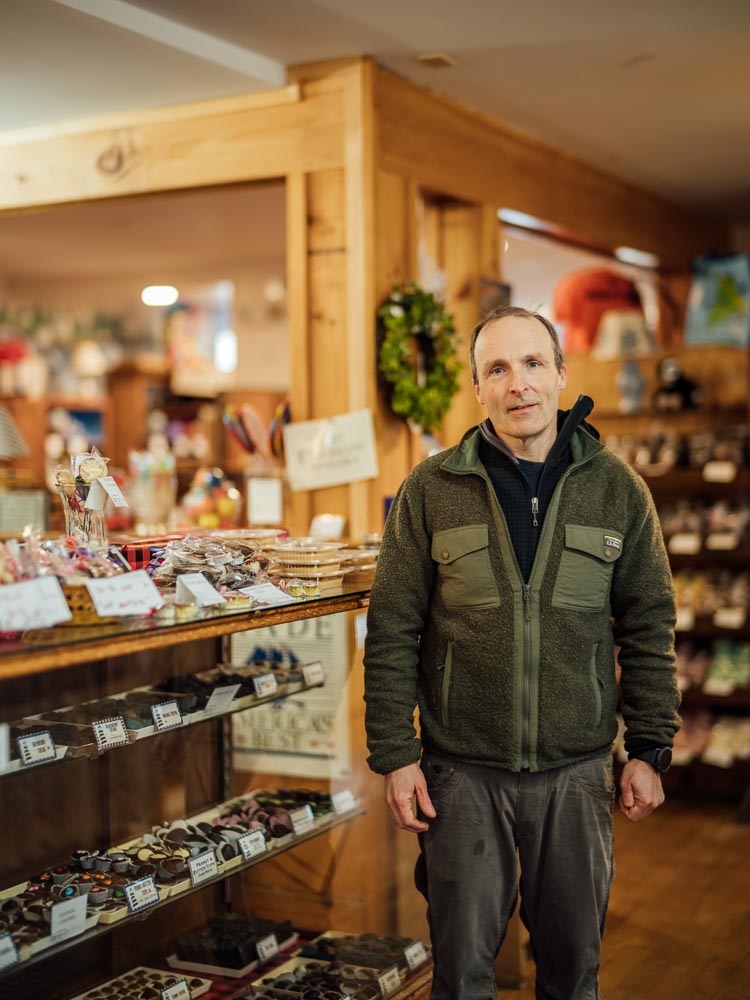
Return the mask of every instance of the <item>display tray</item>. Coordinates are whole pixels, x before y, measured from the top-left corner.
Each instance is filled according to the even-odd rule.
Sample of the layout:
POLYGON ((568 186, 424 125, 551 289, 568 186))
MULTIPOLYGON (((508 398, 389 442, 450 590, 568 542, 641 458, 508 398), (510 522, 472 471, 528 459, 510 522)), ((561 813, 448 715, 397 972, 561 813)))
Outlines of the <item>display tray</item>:
MULTIPOLYGON (((257 960, 249 963, 242 968, 235 969, 227 967, 222 967, 205 964, 184 961, 175 954, 167 957, 167 964, 172 968, 231 978, 240 978, 244 977, 261 966, 261 962, 257 960)), ((295 945, 299 939, 299 935, 295 932, 279 944, 279 953, 283 953, 295 945)), ((275 962, 277 955, 268 961, 275 962)))
MULTIPOLYGON (((143 987, 151 987, 157 996, 161 996, 162 991, 179 981, 182 977, 173 973, 147 967, 137 967, 76 996, 71 1000, 99 1000, 102 996, 114 1000, 137 1000, 142 994, 143 987)), ((185 977, 190 991, 191 1000, 202 996, 207 993, 213 984, 208 980, 197 977, 185 977)))

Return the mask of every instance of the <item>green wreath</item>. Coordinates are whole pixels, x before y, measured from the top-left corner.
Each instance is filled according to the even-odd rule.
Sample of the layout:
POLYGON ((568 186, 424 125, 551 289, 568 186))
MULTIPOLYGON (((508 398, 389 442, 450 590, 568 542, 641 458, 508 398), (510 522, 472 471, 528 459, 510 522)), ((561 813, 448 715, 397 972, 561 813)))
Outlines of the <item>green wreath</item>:
POLYGON ((456 359, 455 329, 452 318, 434 296, 413 283, 394 287, 388 299, 378 311, 382 334, 378 360, 379 371, 390 387, 390 406, 393 411, 429 433, 441 423, 459 386, 460 363, 456 359), (412 359, 416 349, 417 363, 412 359))

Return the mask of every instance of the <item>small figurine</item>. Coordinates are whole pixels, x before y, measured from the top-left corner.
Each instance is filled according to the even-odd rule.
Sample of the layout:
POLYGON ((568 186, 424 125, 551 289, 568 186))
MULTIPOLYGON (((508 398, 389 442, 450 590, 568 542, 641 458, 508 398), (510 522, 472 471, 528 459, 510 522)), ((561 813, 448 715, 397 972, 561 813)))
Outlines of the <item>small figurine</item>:
POLYGON ((702 391, 697 383, 683 375, 676 358, 668 357, 660 361, 659 370, 660 383, 653 397, 653 408, 660 412, 678 412, 697 408, 701 405, 703 396, 702 391))

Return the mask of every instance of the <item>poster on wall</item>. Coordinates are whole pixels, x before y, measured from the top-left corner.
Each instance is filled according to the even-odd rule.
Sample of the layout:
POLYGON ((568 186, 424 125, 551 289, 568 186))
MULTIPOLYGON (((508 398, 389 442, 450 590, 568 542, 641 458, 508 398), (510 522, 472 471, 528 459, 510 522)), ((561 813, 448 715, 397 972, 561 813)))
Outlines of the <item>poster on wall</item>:
POLYGON ((693 276, 688 301, 685 332, 685 343, 690 344, 708 344, 744 347, 750 342, 750 257, 741 254, 723 257, 700 257, 693 262, 693 276))
POLYGON ((292 490, 296 491, 341 485, 378 476, 378 469, 372 415, 369 410, 361 410, 327 419, 287 424, 283 430, 288 479, 292 490))
POLYGON ((231 662, 238 664, 248 662, 262 649, 267 656, 295 657, 300 664, 321 662, 325 675, 324 686, 237 713, 233 717, 233 767, 238 772, 263 772, 309 778, 333 779, 349 777, 350 769, 347 681, 349 664, 348 624, 346 613, 287 623, 233 635, 231 642, 231 662))

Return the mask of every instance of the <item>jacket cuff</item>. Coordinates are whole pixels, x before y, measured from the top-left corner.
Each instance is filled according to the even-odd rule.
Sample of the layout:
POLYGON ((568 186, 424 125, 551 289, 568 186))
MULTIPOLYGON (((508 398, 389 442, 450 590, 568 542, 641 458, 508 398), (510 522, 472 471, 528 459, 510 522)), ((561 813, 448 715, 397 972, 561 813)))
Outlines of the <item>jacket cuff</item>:
POLYGON ((378 774, 385 775, 406 766, 419 762, 421 758, 422 744, 421 740, 415 739, 406 744, 394 749, 375 750, 367 759, 367 763, 371 770, 378 774))

